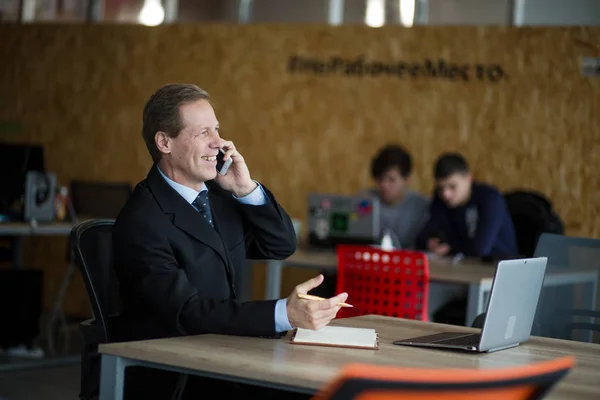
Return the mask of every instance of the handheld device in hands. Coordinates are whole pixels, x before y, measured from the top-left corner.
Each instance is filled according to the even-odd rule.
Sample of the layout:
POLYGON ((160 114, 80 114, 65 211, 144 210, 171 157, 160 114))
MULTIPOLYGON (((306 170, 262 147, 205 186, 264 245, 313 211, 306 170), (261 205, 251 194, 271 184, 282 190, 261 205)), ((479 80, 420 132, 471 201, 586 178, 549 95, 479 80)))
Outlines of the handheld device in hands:
POLYGON ((434 231, 430 233, 428 239, 438 239, 441 245, 442 244, 448 244, 445 233, 442 231, 434 231))
POLYGON ((217 156, 217 162, 216 166, 217 172, 221 175, 225 175, 227 172, 232 163, 232 159, 231 157, 227 160, 225 161, 223 160, 225 152, 223 149, 219 149, 219 152, 217 156))

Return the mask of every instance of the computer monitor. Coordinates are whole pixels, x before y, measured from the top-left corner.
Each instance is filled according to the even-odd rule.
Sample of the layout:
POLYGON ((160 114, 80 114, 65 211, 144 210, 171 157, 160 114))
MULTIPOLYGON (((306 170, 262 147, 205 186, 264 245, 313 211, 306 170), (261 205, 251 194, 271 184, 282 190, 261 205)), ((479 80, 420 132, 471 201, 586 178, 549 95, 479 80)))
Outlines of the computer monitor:
POLYGON ((380 204, 377 198, 364 195, 349 195, 314 193, 310 193, 308 197, 308 243, 311 248, 319 248, 332 249, 339 244, 362 244, 369 245, 378 243, 380 239, 380 204))
POLYGON ((0 213, 4 218, 13 219, 22 219, 23 206, 20 201, 24 195, 27 172, 32 171, 45 172, 44 155, 44 148, 39 145, 5 143, 0 143, 0 213))

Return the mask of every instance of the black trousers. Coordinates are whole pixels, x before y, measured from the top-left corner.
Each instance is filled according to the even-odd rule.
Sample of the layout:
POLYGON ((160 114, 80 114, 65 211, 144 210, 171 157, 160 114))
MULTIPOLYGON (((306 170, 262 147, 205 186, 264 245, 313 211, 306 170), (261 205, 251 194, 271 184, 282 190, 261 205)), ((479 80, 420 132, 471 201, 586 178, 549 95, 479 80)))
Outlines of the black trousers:
MULTIPOLYGON (((223 399, 249 398, 266 399, 306 400, 311 399, 311 395, 290 392, 245 384, 239 384, 227 381, 190 375, 189 374, 181 400, 223 399)), ((171 400, 179 378, 180 374, 166 371, 142 367, 130 367, 126 369, 125 380, 124 400, 141 399, 171 400)))

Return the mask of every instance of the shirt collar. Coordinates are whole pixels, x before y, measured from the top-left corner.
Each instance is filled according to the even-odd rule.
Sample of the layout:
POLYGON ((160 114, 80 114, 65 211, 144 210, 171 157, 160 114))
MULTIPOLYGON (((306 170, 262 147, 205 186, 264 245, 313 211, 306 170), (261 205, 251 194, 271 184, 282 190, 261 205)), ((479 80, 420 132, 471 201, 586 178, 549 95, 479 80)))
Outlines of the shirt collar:
POLYGON ((191 188, 178 183, 172 180, 165 175, 157 165, 158 170, 162 176, 170 186, 190 204, 195 200, 201 191, 205 190, 208 191, 208 187, 203 182, 200 192, 195 190, 191 188))

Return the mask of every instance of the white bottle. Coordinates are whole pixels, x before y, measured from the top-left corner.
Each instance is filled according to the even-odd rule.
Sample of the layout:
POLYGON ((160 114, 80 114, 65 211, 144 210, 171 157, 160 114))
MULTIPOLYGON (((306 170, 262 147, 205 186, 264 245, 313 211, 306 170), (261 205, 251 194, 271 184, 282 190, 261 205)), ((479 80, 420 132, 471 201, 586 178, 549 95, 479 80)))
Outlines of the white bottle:
POLYGON ((394 234, 388 230, 386 230, 381 242, 381 250, 386 251, 390 251, 395 250, 394 241, 392 235, 394 234))

